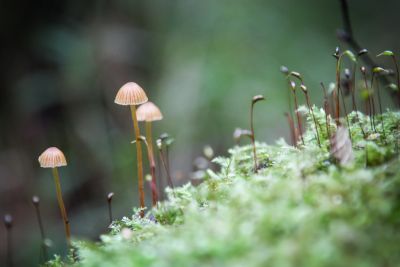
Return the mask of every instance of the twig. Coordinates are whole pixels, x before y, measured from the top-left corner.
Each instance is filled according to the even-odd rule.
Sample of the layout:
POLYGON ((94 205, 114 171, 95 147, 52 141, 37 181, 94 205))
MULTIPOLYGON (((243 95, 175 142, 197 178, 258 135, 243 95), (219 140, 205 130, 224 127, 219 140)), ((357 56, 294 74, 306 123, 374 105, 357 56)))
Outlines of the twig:
MULTIPOLYGON (((337 33, 338 38, 342 41, 347 44, 355 51, 359 51, 363 48, 359 44, 355 39, 353 33, 349 12, 348 4, 347 0, 339 0, 342 16, 343 24, 343 28, 338 30, 337 33)), ((365 63, 371 67, 372 68, 378 66, 375 62, 369 55, 365 55, 363 58, 365 63)), ((387 76, 380 76, 380 79, 386 84, 390 83, 390 81, 387 76)), ((393 92, 391 92, 391 94, 396 94, 393 92)))

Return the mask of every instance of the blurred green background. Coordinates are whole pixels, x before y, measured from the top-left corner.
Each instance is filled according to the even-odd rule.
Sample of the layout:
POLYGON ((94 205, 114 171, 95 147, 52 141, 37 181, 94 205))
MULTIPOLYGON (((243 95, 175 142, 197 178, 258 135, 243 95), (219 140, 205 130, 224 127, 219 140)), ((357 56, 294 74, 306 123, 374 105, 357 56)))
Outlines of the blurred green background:
MULTIPOLYGON (((0 5, 0 203, 0 215, 11 213, 14 218, 13 237, 14 259, 17 266, 35 265, 39 262, 40 238, 38 226, 31 201, 33 195, 39 196, 47 236, 54 242, 50 253, 65 254, 63 227, 56 200, 54 184, 49 170, 40 168, 36 158, 49 146, 57 146, 65 152, 69 165, 60 170, 64 197, 70 218, 72 235, 96 240, 99 234, 105 231, 108 225, 106 194, 114 191, 114 216, 119 217, 131 214, 131 210, 138 202, 136 179, 135 148, 129 143, 133 138, 133 129, 128 108, 113 104, 116 91, 126 82, 135 81, 145 89, 150 99, 158 105, 164 114, 164 121, 154 123, 155 136, 168 131, 176 140, 171 150, 171 165, 175 184, 188 183, 194 157, 201 155, 204 145, 211 145, 217 154, 225 154, 227 149, 233 145, 232 132, 235 127, 249 128, 249 104, 253 95, 264 94, 268 101, 257 105, 255 121, 257 140, 271 142, 282 136, 288 140, 289 132, 283 112, 287 111, 287 90, 284 78, 279 69, 282 64, 302 73, 311 93, 312 102, 321 105, 323 96, 318 82, 328 83, 335 80, 335 59, 331 56, 336 46, 347 47, 337 40, 336 30, 342 27, 339 1, 250 0, 219 0, 136 1, 130 0, 100 1, 21 1, 3 0, 0 5)), ((374 55, 385 49, 399 51, 398 13, 400 2, 395 0, 373 1, 354 0, 349 2, 354 32, 358 41, 374 55)), ((6 261, 5 228, 0 226, 0 266, 6 261)))

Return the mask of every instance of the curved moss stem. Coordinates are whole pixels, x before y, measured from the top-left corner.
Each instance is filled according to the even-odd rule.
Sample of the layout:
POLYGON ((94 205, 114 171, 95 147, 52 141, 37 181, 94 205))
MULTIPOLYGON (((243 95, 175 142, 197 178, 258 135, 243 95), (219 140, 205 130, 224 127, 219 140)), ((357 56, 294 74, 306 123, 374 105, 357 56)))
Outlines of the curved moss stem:
POLYGON ((162 150, 163 149, 159 149, 160 158, 166 172, 166 174, 168 181, 169 185, 172 189, 172 190, 174 197, 176 197, 175 194, 174 186, 172 180, 169 170, 169 169, 165 161, 164 154, 162 150))
POLYGON ((318 145, 321 149, 321 144, 319 134, 317 121, 315 117, 315 115, 313 109, 311 105, 311 102, 309 96, 307 92, 305 92, 306 101, 309 111, 309 115, 313 115, 312 116, 314 123, 316 131, 316 137, 318 144, 318 145))
POLYGON ((357 63, 354 63, 352 78, 351 85, 351 92, 353 107, 356 113, 356 119, 363 135, 364 139, 366 138, 366 135, 362 125, 358 114, 358 110, 356 98, 356 77, 357 63))
POLYGON ((303 146, 305 145, 304 139, 303 138, 303 134, 300 116, 299 114, 298 105, 297 96, 295 90, 292 90, 294 98, 295 107, 295 111, 297 119, 298 129, 299 133, 303 146))
POLYGON ((41 252, 43 256, 44 261, 47 261, 48 257, 47 246, 45 240, 46 242, 46 239, 43 225, 40 211, 39 204, 39 203, 35 204, 34 205, 35 211, 39 227, 41 238, 41 252))
POLYGON ((336 84, 337 88, 336 103, 336 122, 338 126, 340 124, 339 120, 340 116, 340 102, 339 98, 343 99, 342 100, 343 107, 348 129, 349 135, 350 140, 352 141, 352 139, 350 127, 350 122, 348 118, 347 110, 344 97, 343 91, 341 87, 341 81, 340 77, 342 57, 346 54, 342 53, 339 57, 337 61, 336 72, 336 84))
POLYGON ((393 55, 392 58, 393 61, 396 69, 396 79, 397 83, 398 97, 398 103, 400 106, 400 77, 399 68, 395 55, 393 55))
POLYGON ((250 114, 250 124, 251 136, 251 140, 253 148, 254 167, 254 172, 257 173, 258 168, 257 159, 256 148, 255 141, 254 124, 253 120, 254 106, 254 102, 252 102, 250 114))

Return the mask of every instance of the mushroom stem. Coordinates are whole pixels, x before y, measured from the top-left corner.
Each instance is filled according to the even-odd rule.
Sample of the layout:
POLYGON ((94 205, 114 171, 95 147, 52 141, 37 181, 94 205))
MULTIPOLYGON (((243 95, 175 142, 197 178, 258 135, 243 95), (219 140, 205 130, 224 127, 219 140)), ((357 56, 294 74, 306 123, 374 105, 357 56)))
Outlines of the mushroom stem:
POLYGON ((148 150, 148 154, 150 165, 150 170, 152 178, 151 184, 152 196, 152 202, 154 208, 157 204, 158 200, 157 186, 156 179, 156 166, 154 156, 153 144, 152 137, 152 125, 151 121, 147 121, 145 122, 146 128, 146 137, 148 150))
POLYGON ((68 218, 64 203, 62 196, 62 193, 61 188, 59 175, 57 167, 53 168, 52 167, 53 178, 54 176, 54 181, 56 186, 56 190, 57 198, 59 206, 61 213, 62 218, 64 222, 65 232, 68 246, 69 244, 70 246, 70 227, 68 218))
POLYGON ((43 225, 41 216, 39 204, 40 202, 39 198, 36 196, 35 195, 32 199, 33 204, 34 206, 37 219, 40 231, 41 237, 41 244, 43 256, 45 261, 48 259, 47 247, 46 243, 46 239, 43 225))
MULTIPOLYGON (((143 167, 142 150, 141 143, 139 140, 136 145, 137 157, 138 179, 139 196, 141 212, 140 210, 140 215, 143 219, 144 215, 145 201, 144 192, 143 171, 143 167)), ((130 105, 131 112, 134 128, 136 140, 138 139, 140 135, 140 131, 137 119, 136 113, 136 109, 135 105, 130 105)))

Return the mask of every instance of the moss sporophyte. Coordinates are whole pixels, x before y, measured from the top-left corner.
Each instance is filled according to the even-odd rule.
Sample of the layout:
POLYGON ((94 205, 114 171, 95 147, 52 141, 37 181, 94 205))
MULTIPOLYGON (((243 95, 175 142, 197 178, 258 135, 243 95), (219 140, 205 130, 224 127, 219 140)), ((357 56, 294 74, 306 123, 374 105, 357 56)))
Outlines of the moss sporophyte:
MULTIPOLYGON (((313 116, 306 106, 298 106, 306 120, 303 136, 306 145, 296 149, 281 139, 274 145, 256 142, 258 162, 258 172, 254 173, 253 144, 230 148, 228 157, 217 157, 212 161, 220 166, 218 173, 207 169, 202 183, 197 186, 187 184, 167 191, 167 199, 159 202, 142 219, 136 210, 132 216, 114 220, 110 227, 110 233, 102 236, 99 244, 81 240, 77 245, 81 261, 77 266, 175 266, 178 261, 185 266, 208 266, 210 259, 218 266, 226 266, 230 263, 248 261, 250 266, 277 266, 283 263, 287 266, 313 266, 317 261, 319 266, 344 266, 351 261, 356 266, 379 266, 384 263, 394 267, 400 258, 397 253, 382 253, 382 250, 397 251, 399 234, 397 230, 398 198, 396 192, 400 189, 399 158, 395 153, 400 121, 400 113, 389 111, 382 114, 386 135, 377 135, 369 128, 370 118, 359 111, 358 117, 368 137, 365 141, 360 126, 354 123, 350 126, 353 137, 352 142, 344 125, 337 127, 333 119, 329 125, 332 131, 331 139, 323 127, 319 131, 321 148, 315 136, 315 126, 313 116), (355 252, 348 253, 349 243, 355 252), (335 257, 326 256, 327 250, 335 257), (297 244, 295 250, 290 246, 297 244)), ((326 125, 326 116, 324 109, 314 108, 314 115, 317 125, 326 125)), ((356 120, 356 112, 349 112, 349 119, 356 120)), ((166 144, 157 139, 158 149, 166 144)), ((145 137, 140 137, 141 143, 146 141, 145 137)))
POLYGON ((10 214, 6 214, 3 219, 5 227, 6 227, 6 231, 7 249, 7 265, 9 266, 13 266, 13 259, 12 240, 12 236, 11 238, 13 223, 13 218, 10 214))
MULTIPOLYGON (((360 68, 365 88, 356 85, 357 59, 368 52, 364 49, 356 55, 347 50, 341 53, 338 47, 333 55, 336 59, 336 82, 329 85, 328 91, 321 82, 324 94, 323 109, 311 103, 309 92, 300 73, 283 68, 289 88, 289 109, 286 113, 291 135, 291 145, 280 139, 274 146, 259 142, 255 139, 254 118, 254 105, 265 98, 259 94, 252 98, 250 110, 250 130, 237 128, 234 133, 235 147, 228 150, 229 156, 212 159, 214 152, 209 148, 205 149, 206 167, 210 161, 219 165, 221 170, 202 168, 201 183, 194 185, 190 184, 174 187, 171 176, 168 150, 174 139, 164 133, 155 141, 169 186, 165 189, 166 197, 162 201, 158 198, 157 179, 155 170, 156 166, 152 137, 152 121, 159 120, 163 117, 157 106, 147 101, 147 97, 142 88, 134 83, 125 84, 118 92, 115 102, 122 105, 129 105, 134 126, 137 155, 140 207, 134 209, 132 216, 114 219, 111 210, 112 192, 107 196, 111 232, 101 236, 100 244, 87 241, 76 241, 78 261, 68 263, 80 266, 208 266, 211 261, 214 266, 246 265, 253 266, 346 266, 350 263, 354 266, 397 266, 400 256, 397 252, 399 237, 398 226, 400 178, 399 157, 400 112, 388 110, 384 112, 381 100, 380 77, 390 71, 381 67, 371 67, 371 77, 364 66, 360 68), (146 144, 151 173, 152 207, 144 214, 143 168, 141 143, 146 144), (364 114, 357 106, 357 92, 361 92, 366 105, 364 114), (344 79, 341 78, 341 66, 344 55, 350 59, 350 68, 344 68, 344 79), (350 94, 353 111, 348 111, 345 104, 346 91, 350 94), (140 136, 138 121, 145 121, 146 136, 140 136), (241 137, 249 137, 252 144, 239 146, 241 137), (375 109, 374 90, 378 97, 379 113, 375 109), (296 90, 301 90, 306 98, 297 99, 296 90), (296 115, 297 126, 291 115, 293 111, 296 115)), ((65 157, 57 148, 51 148, 39 158, 42 167, 53 168, 60 208, 69 241, 69 225, 61 195, 57 167, 66 165, 65 157)), ((47 264, 56 267, 64 264, 59 256, 47 264)))
POLYGON ((35 209, 35 211, 37 219, 40 232, 41 240, 41 253, 40 258, 45 261, 49 260, 48 259, 48 254, 47 250, 48 244, 45 233, 40 210, 40 198, 37 196, 33 196, 32 199, 32 203, 35 209))

